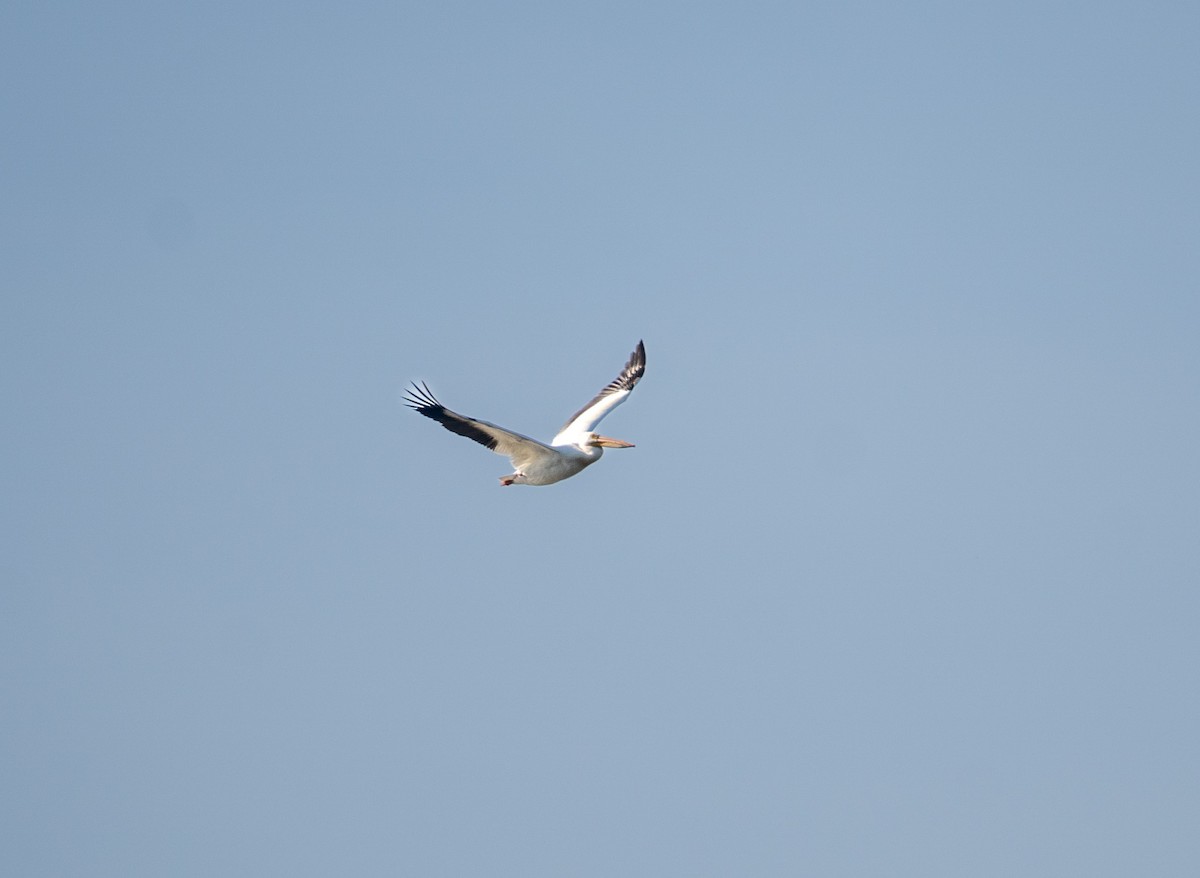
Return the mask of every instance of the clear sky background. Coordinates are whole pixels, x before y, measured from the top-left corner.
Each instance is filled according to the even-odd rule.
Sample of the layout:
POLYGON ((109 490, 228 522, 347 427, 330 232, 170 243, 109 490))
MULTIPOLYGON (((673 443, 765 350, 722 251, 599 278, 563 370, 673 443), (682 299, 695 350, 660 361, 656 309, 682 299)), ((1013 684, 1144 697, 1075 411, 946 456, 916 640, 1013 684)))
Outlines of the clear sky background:
POLYGON ((439 3, 6 3, 0 17, 2 536, 0 540, 0 873, 24 876, 1196 876, 1200 859, 1200 8, 1196 3, 439 3), (638 444, 551 488, 499 488, 508 462, 406 410, 398 399, 407 380, 424 378, 449 407, 545 438, 617 372, 640 337, 647 343, 647 376, 604 431, 638 444))

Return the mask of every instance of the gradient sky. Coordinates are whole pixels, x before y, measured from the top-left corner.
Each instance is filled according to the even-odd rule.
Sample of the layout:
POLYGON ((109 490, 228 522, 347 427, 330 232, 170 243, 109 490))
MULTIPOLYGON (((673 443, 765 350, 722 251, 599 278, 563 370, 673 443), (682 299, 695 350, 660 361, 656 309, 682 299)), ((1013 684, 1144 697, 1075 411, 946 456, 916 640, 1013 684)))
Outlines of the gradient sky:
POLYGON ((1196 876, 1200 851, 1200 5, 1101 3, 6 3, 0 17, 2 156, 0 555, 0 873, 24 876, 1012 876, 1196 876), (509 463, 403 408, 402 386, 422 378, 451 408, 545 438, 617 372, 640 337, 647 343, 647 376, 604 431, 638 444, 551 488, 499 488, 509 463))

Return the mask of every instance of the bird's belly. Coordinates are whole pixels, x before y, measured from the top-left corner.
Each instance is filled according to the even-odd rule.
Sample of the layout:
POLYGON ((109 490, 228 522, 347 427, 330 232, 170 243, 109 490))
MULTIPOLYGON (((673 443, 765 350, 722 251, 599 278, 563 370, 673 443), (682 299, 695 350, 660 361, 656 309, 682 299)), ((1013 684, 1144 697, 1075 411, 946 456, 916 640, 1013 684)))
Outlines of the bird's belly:
POLYGON ((578 473, 593 461, 586 458, 565 457, 550 461, 533 468, 528 469, 525 473, 525 482, 530 485, 539 486, 552 484, 574 475, 578 473))

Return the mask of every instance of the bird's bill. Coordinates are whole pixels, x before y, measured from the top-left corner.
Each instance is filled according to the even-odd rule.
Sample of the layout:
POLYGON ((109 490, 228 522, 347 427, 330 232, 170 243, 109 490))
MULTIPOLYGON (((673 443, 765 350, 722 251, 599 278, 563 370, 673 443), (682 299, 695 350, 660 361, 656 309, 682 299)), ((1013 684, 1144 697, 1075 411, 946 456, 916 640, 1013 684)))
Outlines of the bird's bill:
POLYGON ((635 447, 633 443, 613 438, 597 435, 594 441, 595 445, 612 448, 624 448, 635 447))

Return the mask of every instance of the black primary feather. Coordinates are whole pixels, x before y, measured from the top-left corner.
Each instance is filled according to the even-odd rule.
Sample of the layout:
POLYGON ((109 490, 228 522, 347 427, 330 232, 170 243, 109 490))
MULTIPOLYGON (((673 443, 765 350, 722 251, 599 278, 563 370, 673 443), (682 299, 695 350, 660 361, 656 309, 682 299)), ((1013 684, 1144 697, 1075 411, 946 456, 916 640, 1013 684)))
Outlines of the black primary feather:
POLYGON ((404 403, 420 414, 438 422, 448 430, 482 444, 490 450, 495 450, 499 441, 480 426, 475 420, 458 414, 445 408, 433 395, 423 381, 420 386, 414 382, 411 390, 405 390, 404 403))

